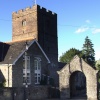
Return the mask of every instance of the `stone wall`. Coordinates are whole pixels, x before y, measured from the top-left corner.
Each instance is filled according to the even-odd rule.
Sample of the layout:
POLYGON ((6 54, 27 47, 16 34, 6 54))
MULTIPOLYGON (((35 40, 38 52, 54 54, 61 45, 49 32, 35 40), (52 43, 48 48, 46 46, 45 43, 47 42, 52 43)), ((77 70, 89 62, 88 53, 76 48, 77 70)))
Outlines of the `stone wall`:
MULTIPOLYGON (((31 73, 30 71, 31 77, 31 85, 29 86, 34 86, 35 84, 35 73, 34 69, 35 71, 34 66, 34 61, 35 57, 37 57, 41 58, 41 76, 43 74, 47 74, 45 73, 49 74, 48 68, 47 64, 48 66, 48 61, 47 60, 44 56, 42 52, 40 50, 38 46, 34 43, 35 44, 31 44, 33 45, 28 49, 27 54, 29 57, 30 55, 30 69, 31 73)), ((12 80, 13 78, 12 83, 12 87, 23 87, 24 86, 23 83, 23 54, 18 60, 14 66, 13 64, 12 71, 13 69, 12 76, 12 80)))
POLYGON ((27 40, 25 39, 31 38, 32 39, 37 38, 37 6, 33 6, 32 8, 27 8, 24 10, 20 10, 17 12, 13 12, 12 17, 12 41, 27 40), (26 22, 26 23, 24 26, 23 23, 24 19, 26 22))
POLYGON ((26 99, 30 100, 43 99, 43 100, 48 98, 48 87, 46 86, 36 86, 38 87, 34 87, 24 88, 25 87, 21 88, 0 88, 0 100, 26 100, 26 99))

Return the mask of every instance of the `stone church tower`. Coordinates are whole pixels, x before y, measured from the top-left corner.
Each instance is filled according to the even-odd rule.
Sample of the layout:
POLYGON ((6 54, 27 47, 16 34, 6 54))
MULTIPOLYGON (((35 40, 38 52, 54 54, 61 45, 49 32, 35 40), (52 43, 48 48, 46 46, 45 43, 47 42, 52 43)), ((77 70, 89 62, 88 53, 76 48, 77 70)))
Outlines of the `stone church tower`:
POLYGON ((52 63, 52 64, 56 65, 58 62, 58 45, 57 28, 57 14, 45 9, 46 8, 42 8, 38 5, 35 5, 31 8, 27 8, 23 10, 19 10, 18 12, 14 12, 12 15, 12 29, 13 27, 12 34, 12 41, 19 41, 31 39, 36 39, 39 43, 47 55, 50 59, 52 63))

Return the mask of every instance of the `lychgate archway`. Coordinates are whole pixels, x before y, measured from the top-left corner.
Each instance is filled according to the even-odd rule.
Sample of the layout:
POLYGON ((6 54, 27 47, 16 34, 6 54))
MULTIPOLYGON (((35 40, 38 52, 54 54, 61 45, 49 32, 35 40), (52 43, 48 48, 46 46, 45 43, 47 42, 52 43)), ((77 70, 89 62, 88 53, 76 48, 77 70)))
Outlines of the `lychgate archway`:
POLYGON ((81 98, 84 97, 90 100, 97 100, 97 73, 98 71, 94 69, 89 65, 81 58, 80 58, 76 55, 71 61, 71 62, 67 64, 59 71, 58 70, 59 78, 59 86, 61 99, 63 99, 75 97, 81 98), (82 78, 83 80, 80 79, 82 78), (86 84, 81 84, 84 83, 86 84))
POLYGON ((76 71, 72 73, 70 77, 70 84, 69 82, 70 86, 70 98, 87 98, 86 87, 86 78, 84 74, 85 73, 83 73, 79 71, 76 71))

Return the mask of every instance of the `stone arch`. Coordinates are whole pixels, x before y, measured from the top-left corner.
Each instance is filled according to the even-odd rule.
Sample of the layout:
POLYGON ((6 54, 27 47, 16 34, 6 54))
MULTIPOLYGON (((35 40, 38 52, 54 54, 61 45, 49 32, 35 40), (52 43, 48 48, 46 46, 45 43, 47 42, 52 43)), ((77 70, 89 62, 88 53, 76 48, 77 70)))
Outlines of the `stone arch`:
POLYGON ((76 55, 71 61, 70 63, 65 65, 59 72, 58 70, 59 78, 59 88, 61 92, 60 93, 61 99, 70 98, 71 98, 70 89, 70 78, 73 73, 78 71, 84 74, 86 78, 86 91, 87 99, 92 99, 97 100, 97 73, 98 71, 94 69, 89 65, 81 58, 80 58, 76 55))
POLYGON ((70 88, 70 97, 73 98, 81 97, 82 98, 87 98, 86 94, 87 96, 86 91, 86 78, 84 74, 85 73, 83 73, 80 71, 77 71, 73 72, 70 76, 69 80, 70 88))

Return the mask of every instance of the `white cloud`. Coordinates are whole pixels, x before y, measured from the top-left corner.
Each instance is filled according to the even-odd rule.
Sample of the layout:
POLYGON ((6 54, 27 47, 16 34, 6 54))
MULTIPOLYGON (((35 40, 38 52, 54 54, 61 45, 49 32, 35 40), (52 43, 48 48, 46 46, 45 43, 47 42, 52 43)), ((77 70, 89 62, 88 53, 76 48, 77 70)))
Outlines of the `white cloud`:
POLYGON ((86 27, 82 27, 78 29, 74 32, 77 33, 81 33, 85 32, 90 28, 86 27))
POLYGON ((93 34, 100 33, 100 28, 97 28, 92 31, 93 34))
POLYGON ((85 22, 89 24, 91 23, 90 20, 86 20, 85 22))
POLYGON ((95 51, 95 59, 98 60, 100 59, 100 51, 95 51))

